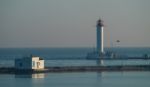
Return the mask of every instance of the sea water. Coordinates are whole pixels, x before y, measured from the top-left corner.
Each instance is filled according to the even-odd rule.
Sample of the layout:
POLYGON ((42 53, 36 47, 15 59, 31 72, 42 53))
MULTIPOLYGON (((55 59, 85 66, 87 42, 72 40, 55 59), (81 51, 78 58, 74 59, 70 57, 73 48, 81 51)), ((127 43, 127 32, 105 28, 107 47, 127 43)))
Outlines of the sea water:
MULTIPOLYGON (((5 74, 0 74, 0 87, 128 87, 150 87, 150 72, 148 71, 135 71, 131 72, 132 71, 128 72, 80 72, 60 73, 44 73, 25 75, 5 74)), ((94 49, 90 48, 1 48, 0 51, 0 67, 8 66, 9 67, 14 66, 14 59, 17 58, 21 58, 26 56, 30 56, 30 54, 31 54, 42 57, 46 60, 46 66, 78 66, 82 65, 86 66, 91 65, 96 65, 96 61, 92 60, 51 60, 51 58, 85 58, 87 53, 92 51, 94 49)), ((150 48, 116 48, 110 49, 112 48, 108 48, 104 50, 111 50, 116 52, 120 54, 131 56, 135 56, 139 57, 144 55, 145 54, 150 54, 150 48)), ((112 60, 114 61, 104 61, 104 64, 109 65, 115 65, 120 64, 124 65, 141 64, 139 65, 146 64, 150 64, 150 61, 146 60, 142 60, 122 61, 117 60, 119 61, 112 60)))
MULTIPOLYGON (((97 65, 97 61, 93 60, 82 60, 82 58, 85 59, 87 55, 87 53, 94 51, 94 49, 92 48, 0 48, 0 67, 10 67, 14 66, 14 60, 17 58, 29 57, 31 55, 38 56, 46 60, 45 63, 46 66, 93 66, 97 65), (79 60, 74 60, 77 58, 79 58, 79 60), (62 60, 57 60, 58 58, 62 60), (66 58, 70 60, 63 59, 66 58)), ((150 48, 130 48, 121 48, 117 47, 119 48, 105 48, 105 51, 111 51, 121 55, 123 55, 131 57, 143 57, 145 54, 150 55, 150 48)), ((150 64, 150 60, 129 60, 131 61, 125 60, 106 60, 102 62, 105 64, 103 65, 135 65, 139 64, 141 65, 150 64)))
POLYGON ((150 72, 137 71, 135 72, 81 72, 63 73, 45 73, 30 75, 20 75, 0 74, 0 87, 150 87, 150 72))

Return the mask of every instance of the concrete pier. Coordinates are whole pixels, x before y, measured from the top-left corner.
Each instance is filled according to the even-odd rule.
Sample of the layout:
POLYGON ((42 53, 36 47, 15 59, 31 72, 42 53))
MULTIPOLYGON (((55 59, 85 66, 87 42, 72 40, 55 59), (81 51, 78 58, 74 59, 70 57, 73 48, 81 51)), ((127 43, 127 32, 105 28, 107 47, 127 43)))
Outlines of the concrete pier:
POLYGON ((9 67, 9 68, 6 67, 0 68, 0 74, 30 74, 39 73, 43 73, 58 72, 96 72, 111 71, 150 71, 150 65, 127 65, 125 66, 117 65, 115 66, 72 66, 56 67, 46 67, 45 69, 37 70, 18 70, 13 67, 9 67))

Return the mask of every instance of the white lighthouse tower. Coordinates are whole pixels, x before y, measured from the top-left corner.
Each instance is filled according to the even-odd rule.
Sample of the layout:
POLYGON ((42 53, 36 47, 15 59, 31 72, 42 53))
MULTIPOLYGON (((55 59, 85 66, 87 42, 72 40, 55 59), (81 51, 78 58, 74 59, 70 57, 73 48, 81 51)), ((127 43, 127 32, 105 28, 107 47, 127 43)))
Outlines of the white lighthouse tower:
POLYGON ((97 22, 97 26, 96 24, 97 30, 97 45, 96 49, 99 54, 102 55, 104 54, 104 41, 103 37, 104 39, 103 31, 104 27, 103 22, 100 18, 97 22))
POLYGON ((97 22, 96 27, 96 50, 94 50, 94 51, 87 54, 87 59, 100 59, 104 58, 105 54, 104 56, 104 33, 103 35, 104 31, 103 33, 104 29, 103 31, 104 27, 103 22, 100 18, 97 22))

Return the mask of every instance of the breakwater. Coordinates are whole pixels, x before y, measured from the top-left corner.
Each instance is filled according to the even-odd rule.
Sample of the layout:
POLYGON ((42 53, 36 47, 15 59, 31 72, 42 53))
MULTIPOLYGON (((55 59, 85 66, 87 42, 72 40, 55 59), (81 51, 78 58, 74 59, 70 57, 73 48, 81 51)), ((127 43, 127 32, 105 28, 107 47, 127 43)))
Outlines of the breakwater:
POLYGON ((45 69, 39 70, 18 70, 13 67, 1 67, 0 70, 0 74, 26 74, 39 73, 43 73, 58 72, 94 72, 98 71, 96 72, 111 71, 150 71, 150 65, 128 65, 124 66, 120 65, 115 65, 117 66, 72 66, 56 67, 46 67, 45 69))

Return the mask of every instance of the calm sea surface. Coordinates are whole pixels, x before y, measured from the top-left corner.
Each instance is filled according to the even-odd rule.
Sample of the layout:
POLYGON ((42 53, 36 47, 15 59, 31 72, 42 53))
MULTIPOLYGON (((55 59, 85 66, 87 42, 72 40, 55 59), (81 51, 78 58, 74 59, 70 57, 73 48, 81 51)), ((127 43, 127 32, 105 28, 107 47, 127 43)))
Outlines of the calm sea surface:
MULTIPOLYGON (((20 58, 30 56, 31 54, 33 55, 42 57, 45 61, 46 59, 45 64, 47 66, 81 66, 81 65, 88 66, 97 65, 97 62, 94 60, 71 60, 71 59, 77 58, 81 58, 81 59, 86 57, 87 53, 91 52, 95 49, 89 48, 0 48, 0 67, 7 66, 9 67, 14 66, 14 59, 16 58, 20 58), (58 58, 62 59, 65 58, 69 58, 70 60, 51 60, 52 59, 56 59, 58 58)), ((134 56, 138 57, 142 57, 145 53, 146 54, 150 55, 150 48, 146 48, 147 47, 143 48, 110 48, 106 48, 105 51, 112 51, 117 53, 121 55, 133 57, 134 56)), ((106 60, 104 62, 105 65, 125 65, 144 64, 150 64, 150 60, 129 60, 131 61, 125 60, 124 61, 116 60, 112 61, 106 60)))
MULTIPOLYGON (((25 75, 20 75, 4 74, 0 74, 0 87, 150 87, 150 72, 146 71, 138 72, 140 71, 135 71, 133 72, 83 72, 63 73, 48 73, 44 74, 44 73, 39 74, 25 75)), ((14 65, 14 59, 17 58, 21 58, 27 56, 31 54, 42 57, 46 60, 46 66, 78 66, 82 65, 86 66, 91 65, 97 65, 96 61, 92 60, 49 60, 52 58, 85 58, 87 53, 92 51, 94 49, 90 48, 0 48, 0 67, 4 67, 5 66, 9 67, 14 65)), ((150 48, 116 48, 110 49, 112 48, 106 48, 105 50, 113 51, 120 54, 130 56, 135 56, 140 57, 144 55, 145 54, 149 54, 150 56, 150 48)), ((141 60, 123 61, 117 60, 119 61, 104 61, 105 66, 106 65, 124 65, 143 64, 150 64, 150 60, 141 60)))
POLYGON ((49 73, 43 74, 25 75, 11 75, 1 74, 0 77, 0 86, 3 87, 150 87, 150 72, 75 72, 73 73, 49 73))

